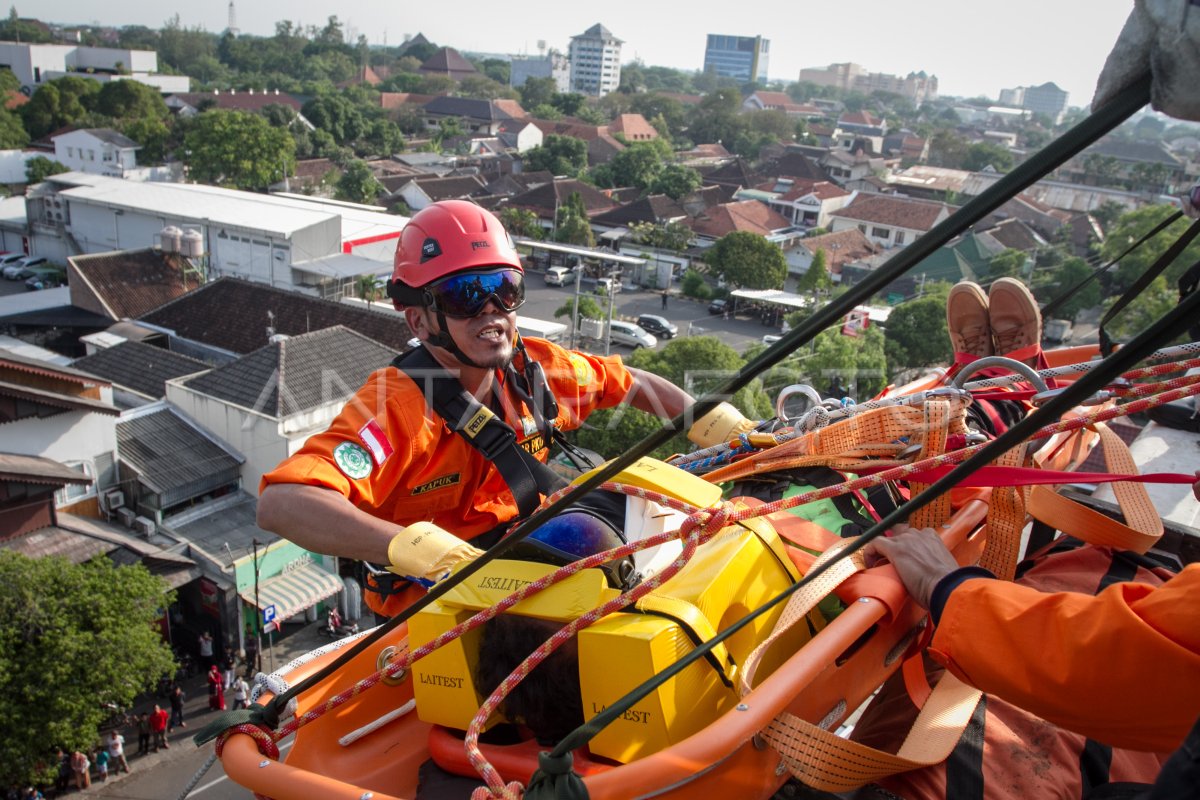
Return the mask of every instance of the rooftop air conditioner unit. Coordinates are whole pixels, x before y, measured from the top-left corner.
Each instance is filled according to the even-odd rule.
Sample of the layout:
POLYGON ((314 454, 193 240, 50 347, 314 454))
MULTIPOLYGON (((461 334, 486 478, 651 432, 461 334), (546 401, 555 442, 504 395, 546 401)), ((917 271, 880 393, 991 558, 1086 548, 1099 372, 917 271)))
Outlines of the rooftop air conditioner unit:
POLYGON ((151 519, 143 516, 139 516, 134 519, 134 528, 138 533, 147 538, 153 535, 156 529, 155 522, 151 519))
POLYGON ((132 509, 123 507, 118 509, 116 513, 119 521, 127 528, 132 528, 136 517, 136 512, 132 509))
POLYGON ((114 512, 122 507, 125 503, 123 491, 119 490, 111 490, 104 493, 104 503, 107 511, 114 512))

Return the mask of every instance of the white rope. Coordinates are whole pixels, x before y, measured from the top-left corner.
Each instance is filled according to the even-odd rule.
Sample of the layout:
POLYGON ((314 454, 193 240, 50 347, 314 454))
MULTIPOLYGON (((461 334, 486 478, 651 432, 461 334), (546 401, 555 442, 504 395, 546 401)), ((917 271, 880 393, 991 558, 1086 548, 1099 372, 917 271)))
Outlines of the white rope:
POLYGON ((415 699, 411 699, 400 707, 383 715, 374 721, 338 739, 339 746, 347 746, 398 718, 410 713, 415 707, 415 699))
MULTIPOLYGON (((373 628, 335 641, 297 657, 273 673, 259 673, 254 676, 254 685, 251 692, 251 703, 256 702, 266 691, 278 696, 289 690, 290 686, 286 678, 288 674, 307 663, 352 644, 358 639, 372 632, 373 628)), ((292 698, 285 708, 284 719, 295 714, 298 706, 296 698, 292 698)))

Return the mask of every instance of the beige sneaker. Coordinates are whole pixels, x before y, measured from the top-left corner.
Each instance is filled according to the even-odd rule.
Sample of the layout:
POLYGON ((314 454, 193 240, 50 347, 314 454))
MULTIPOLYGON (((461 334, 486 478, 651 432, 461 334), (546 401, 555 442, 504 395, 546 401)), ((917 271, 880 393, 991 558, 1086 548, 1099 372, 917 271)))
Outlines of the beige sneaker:
POLYGON ((1014 355, 1018 360, 1025 361, 1036 356, 1036 347, 1041 345, 1041 317, 1038 305, 1027 287, 1017 279, 1005 277, 996 280, 990 287, 988 300, 990 324, 996 354, 1004 356, 1014 355))
POLYGON ((965 281, 952 286, 947 299, 947 326, 953 349, 956 354, 965 354, 980 358, 994 354, 988 298, 980 286, 972 282, 965 281))

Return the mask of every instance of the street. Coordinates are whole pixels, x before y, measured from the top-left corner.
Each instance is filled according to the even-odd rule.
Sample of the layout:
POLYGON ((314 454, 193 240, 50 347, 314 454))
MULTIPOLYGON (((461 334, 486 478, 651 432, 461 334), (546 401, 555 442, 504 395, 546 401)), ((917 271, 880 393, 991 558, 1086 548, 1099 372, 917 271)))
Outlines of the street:
MULTIPOLYGON (((653 314, 665 317, 679 327, 679 337, 709 335, 718 336, 723 342, 739 352, 745 351, 750 345, 760 343, 763 335, 780 333, 778 328, 764 327, 758 319, 746 317, 725 319, 707 312, 708 302, 686 298, 674 293, 669 296, 666 310, 662 308, 662 297, 659 292, 646 290, 623 290, 615 295, 613 318, 632 321, 642 314, 653 314)), ((561 287, 545 286, 541 273, 532 272, 528 275, 526 302, 518 313, 522 316, 554 321, 554 313, 573 297, 573 285, 561 287)), ((590 347, 581 342, 579 348, 603 354, 603 345, 590 347)), ((612 352, 627 355, 631 352, 629 347, 613 345, 612 352)), ((603 305, 607 303, 607 299, 599 296, 594 298, 603 305)), ((565 317, 558 320, 569 325, 571 321, 565 317)), ((660 339, 659 347, 666 343, 660 339)))

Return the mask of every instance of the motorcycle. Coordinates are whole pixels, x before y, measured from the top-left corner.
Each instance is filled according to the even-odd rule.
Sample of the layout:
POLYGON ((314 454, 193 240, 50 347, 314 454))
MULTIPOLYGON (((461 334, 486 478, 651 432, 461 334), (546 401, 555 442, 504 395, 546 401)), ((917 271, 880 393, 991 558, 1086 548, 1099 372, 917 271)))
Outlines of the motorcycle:
POLYGON ((359 633, 359 626, 356 622, 344 623, 336 612, 331 612, 327 617, 325 625, 318 629, 318 633, 323 636, 327 636, 331 638, 338 639, 353 635, 359 633))

